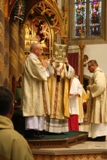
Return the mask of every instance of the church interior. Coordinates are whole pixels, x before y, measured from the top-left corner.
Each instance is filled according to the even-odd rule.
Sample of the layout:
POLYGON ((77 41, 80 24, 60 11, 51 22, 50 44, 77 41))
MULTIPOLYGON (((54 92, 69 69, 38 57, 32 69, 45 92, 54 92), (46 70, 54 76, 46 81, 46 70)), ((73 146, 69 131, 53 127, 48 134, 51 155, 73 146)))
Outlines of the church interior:
MULTIPOLYGON (((21 82, 21 78, 23 75, 23 69, 24 63, 26 59, 30 52, 30 47, 32 43, 40 43, 43 48, 43 53, 40 59, 49 59, 54 56, 60 60, 64 57, 67 57, 71 66, 75 69, 75 73, 79 76, 80 81, 86 91, 86 87, 89 83, 92 75, 88 70, 87 66, 87 62, 92 59, 96 60, 101 68, 107 76, 106 58, 107 59, 107 4, 107 0, 1 0, 0 3, 0 69, 0 85, 10 88, 12 90, 16 104, 16 115, 12 117, 14 122, 19 131, 24 125, 24 119, 20 116, 21 112, 20 108, 21 90, 20 92, 21 82), (20 122, 22 126, 18 126, 20 122), (17 121, 18 115, 19 117, 17 121)), ((107 160, 107 141, 103 142, 97 142, 85 141, 78 144, 72 145, 66 148, 37 148, 31 147, 35 160, 50 160, 51 158, 54 160, 81 160, 107 160)), ((84 132, 88 132, 87 114, 86 107, 84 103, 84 111, 85 117, 83 123, 79 125, 79 130, 84 132)))

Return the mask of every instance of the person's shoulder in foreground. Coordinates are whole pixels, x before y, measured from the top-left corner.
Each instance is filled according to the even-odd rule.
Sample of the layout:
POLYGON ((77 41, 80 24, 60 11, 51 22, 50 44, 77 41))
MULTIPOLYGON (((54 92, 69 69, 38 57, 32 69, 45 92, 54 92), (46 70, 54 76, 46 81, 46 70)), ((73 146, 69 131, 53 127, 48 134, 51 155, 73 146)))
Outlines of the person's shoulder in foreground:
POLYGON ((2 86, 0 86, 0 160, 34 160, 34 159, 29 146, 27 142, 22 135, 18 133, 18 132, 14 130, 13 124, 11 120, 12 116, 14 112, 13 95, 11 91, 9 89, 2 86))

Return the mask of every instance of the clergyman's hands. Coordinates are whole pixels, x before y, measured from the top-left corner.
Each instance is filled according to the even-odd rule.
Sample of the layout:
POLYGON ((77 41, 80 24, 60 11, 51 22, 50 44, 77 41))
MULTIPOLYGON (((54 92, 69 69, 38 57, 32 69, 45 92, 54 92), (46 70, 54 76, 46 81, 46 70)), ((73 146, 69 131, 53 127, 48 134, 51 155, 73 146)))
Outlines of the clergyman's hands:
POLYGON ((55 63, 55 57, 51 57, 50 62, 51 65, 54 61, 55 63))
POLYGON ((90 90, 90 85, 86 86, 86 89, 89 90, 90 90))
POLYGON ((46 68, 48 67, 48 60, 46 59, 45 58, 42 62, 42 66, 46 68))

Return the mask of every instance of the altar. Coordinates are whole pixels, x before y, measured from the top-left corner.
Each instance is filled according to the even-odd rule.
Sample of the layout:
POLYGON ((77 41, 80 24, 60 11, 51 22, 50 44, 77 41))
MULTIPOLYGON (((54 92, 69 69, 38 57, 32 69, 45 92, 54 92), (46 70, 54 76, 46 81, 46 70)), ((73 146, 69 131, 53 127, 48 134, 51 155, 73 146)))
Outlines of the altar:
POLYGON ((68 148, 69 146, 84 142, 85 141, 87 141, 88 135, 88 133, 86 132, 74 131, 71 131, 61 134, 54 135, 53 133, 53 135, 47 134, 43 137, 39 139, 27 139, 27 140, 29 144, 31 149, 49 148, 68 148))

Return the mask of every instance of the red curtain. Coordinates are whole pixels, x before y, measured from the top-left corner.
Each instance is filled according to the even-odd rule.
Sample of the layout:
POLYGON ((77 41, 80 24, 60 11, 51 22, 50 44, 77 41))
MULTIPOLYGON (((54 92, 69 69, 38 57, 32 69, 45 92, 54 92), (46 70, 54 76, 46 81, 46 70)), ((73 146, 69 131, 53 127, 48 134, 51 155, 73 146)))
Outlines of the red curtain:
POLYGON ((78 75, 79 73, 78 69, 79 61, 79 53, 77 52, 75 53, 69 53, 68 55, 68 59, 69 63, 75 70, 75 74, 78 75))

